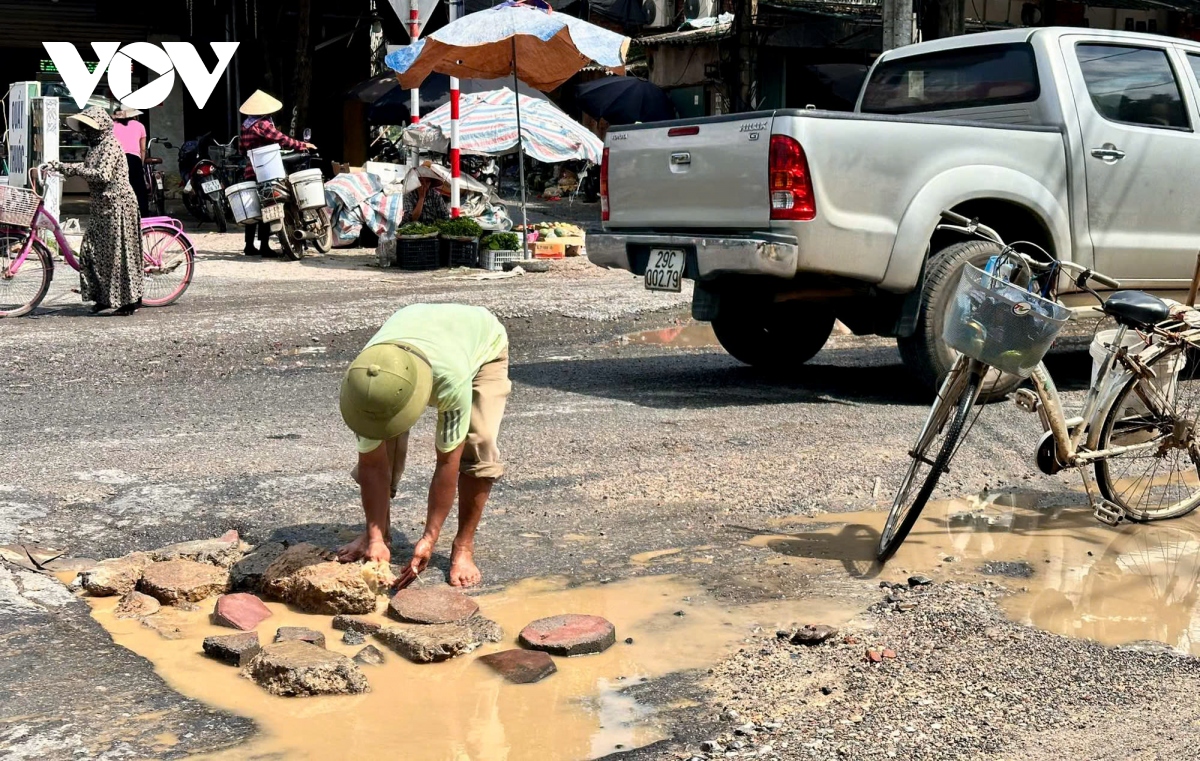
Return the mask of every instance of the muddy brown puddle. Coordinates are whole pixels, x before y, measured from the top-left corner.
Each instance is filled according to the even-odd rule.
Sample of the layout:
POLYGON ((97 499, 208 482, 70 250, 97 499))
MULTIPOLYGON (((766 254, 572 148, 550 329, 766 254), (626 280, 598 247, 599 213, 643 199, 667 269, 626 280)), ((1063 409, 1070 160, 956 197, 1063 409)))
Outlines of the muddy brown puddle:
POLYGON ((895 557, 883 568, 874 562, 874 551, 887 512, 876 511, 782 519, 771 528, 780 533, 764 533, 747 540, 751 545, 769 548, 787 557, 839 562, 851 576, 903 582, 913 573, 926 574, 936 581, 990 579, 1014 590, 1001 604, 1014 620, 1056 633, 1116 645, 1143 640, 1157 641, 1200 656, 1200 515, 1147 524, 1128 524, 1114 530, 1099 524, 1085 506, 1038 508, 1038 494, 1003 493, 930 503, 895 557))
POLYGON ((629 344, 655 345, 679 348, 707 348, 720 346, 711 325, 707 323, 699 323, 637 332, 625 336, 629 344))
MULTIPOLYGON (((364 695, 285 698, 271 696, 234 669, 202 656, 202 638, 233 631, 209 624, 210 600, 198 612, 169 612, 185 633, 182 639, 168 641, 136 621, 114 619, 115 598, 89 598, 95 618, 112 634, 114 641, 148 659, 173 690, 211 705, 256 720, 262 733, 248 744, 204 757, 212 759, 319 759, 390 756, 413 760, 501 760, 593 758, 660 740, 666 734, 652 711, 623 688, 674 672, 704 668, 724 657, 756 627, 779 627, 802 615, 796 602, 732 607, 716 602, 694 583, 675 576, 656 576, 573 588, 562 578, 525 580, 500 592, 477 597, 482 613, 503 625, 506 640, 444 663, 413 665, 376 643, 388 658, 384 666, 362 666, 372 689, 364 695), (478 656, 513 647, 519 630, 534 619, 571 611, 606 616, 617 628, 617 643, 603 654, 555 660, 559 672, 536 684, 513 686, 476 661, 478 656)), ((328 616, 300 614, 278 603, 267 603, 274 615, 258 627, 259 641, 270 642, 278 626, 306 626, 325 633, 328 648, 352 657, 362 646, 343 645, 328 616)), ((804 600, 802 612, 837 624, 856 613, 835 601, 804 600)), ((375 619, 392 623, 378 612, 375 619)))

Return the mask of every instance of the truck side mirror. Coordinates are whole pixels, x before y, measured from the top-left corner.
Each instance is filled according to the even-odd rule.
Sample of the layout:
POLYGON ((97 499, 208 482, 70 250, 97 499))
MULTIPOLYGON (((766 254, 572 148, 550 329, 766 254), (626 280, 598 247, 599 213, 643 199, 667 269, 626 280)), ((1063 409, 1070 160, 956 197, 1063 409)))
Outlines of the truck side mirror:
POLYGON ((306 127, 303 131, 302 135, 302 139, 307 142, 311 140, 312 134, 311 129, 306 127))

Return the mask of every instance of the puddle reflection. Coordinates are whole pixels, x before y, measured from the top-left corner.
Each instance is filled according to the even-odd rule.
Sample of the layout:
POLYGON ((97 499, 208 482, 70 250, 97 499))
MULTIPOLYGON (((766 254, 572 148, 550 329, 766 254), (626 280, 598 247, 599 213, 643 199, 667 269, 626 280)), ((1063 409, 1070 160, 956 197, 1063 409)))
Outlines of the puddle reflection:
POLYGON ((1200 656, 1200 516, 1149 524, 1129 524, 1115 530, 1099 525, 1085 506, 1039 506, 1039 495, 1031 493, 999 493, 929 504, 896 557, 884 568, 873 562, 875 547, 886 513, 877 511, 808 518, 785 519, 776 523, 780 533, 760 532, 746 543, 791 556, 840 562, 851 576, 901 581, 913 573, 923 573, 938 579, 990 578, 1018 591, 1001 603, 1014 620, 1054 632, 1115 645, 1144 640, 1158 641, 1200 656))

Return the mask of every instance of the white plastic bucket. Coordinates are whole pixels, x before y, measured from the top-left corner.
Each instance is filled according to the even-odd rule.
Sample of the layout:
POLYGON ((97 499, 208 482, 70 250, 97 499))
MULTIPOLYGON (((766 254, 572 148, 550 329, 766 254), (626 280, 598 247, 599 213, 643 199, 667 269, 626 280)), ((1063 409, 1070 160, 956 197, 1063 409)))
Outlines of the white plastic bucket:
POLYGON ((323 176, 319 167, 296 172, 287 177, 293 191, 293 196, 299 209, 305 209, 324 208, 326 204, 323 176))
MULTIPOLYGON (((1186 365, 1186 357, 1181 353, 1175 355, 1168 362, 1161 361, 1154 363, 1153 368, 1158 376, 1151 382, 1163 395, 1163 401, 1173 400, 1178 384, 1178 375, 1186 365)), ((1093 360, 1091 378, 1093 386, 1107 357, 1108 347, 1114 343, 1119 330, 1111 329, 1098 332, 1088 350, 1093 360)), ((1123 418, 1148 412, 1144 403, 1135 395, 1127 398, 1126 408, 1121 414, 1123 418)), ((1136 352, 1145 345, 1136 331, 1128 330, 1123 340, 1124 346, 1136 352)))
POLYGON ((273 144, 252 149, 248 153, 257 182, 261 183, 273 180, 279 180, 286 177, 286 172, 282 158, 280 145, 273 144))
POLYGON ((257 183, 253 181, 247 181, 229 186, 224 192, 228 200, 236 222, 243 225, 256 224, 261 220, 261 209, 257 187, 257 183))

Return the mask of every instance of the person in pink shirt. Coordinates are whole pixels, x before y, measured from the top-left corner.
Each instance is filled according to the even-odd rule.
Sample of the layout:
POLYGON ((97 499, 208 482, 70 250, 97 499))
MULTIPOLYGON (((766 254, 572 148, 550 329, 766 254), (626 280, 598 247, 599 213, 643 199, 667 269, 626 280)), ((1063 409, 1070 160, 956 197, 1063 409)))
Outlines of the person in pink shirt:
POLYGON ((114 135, 124 151, 127 159, 130 183, 136 196, 141 217, 145 217, 149 215, 148 192, 144 171, 144 164, 147 142, 146 127, 135 118, 143 113, 135 109, 121 109, 112 114, 114 122, 113 129, 114 135))

